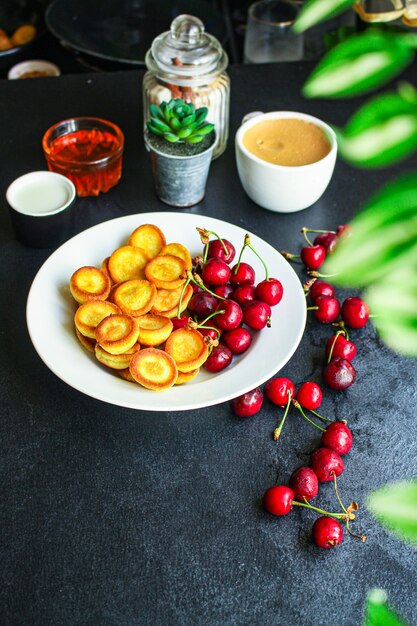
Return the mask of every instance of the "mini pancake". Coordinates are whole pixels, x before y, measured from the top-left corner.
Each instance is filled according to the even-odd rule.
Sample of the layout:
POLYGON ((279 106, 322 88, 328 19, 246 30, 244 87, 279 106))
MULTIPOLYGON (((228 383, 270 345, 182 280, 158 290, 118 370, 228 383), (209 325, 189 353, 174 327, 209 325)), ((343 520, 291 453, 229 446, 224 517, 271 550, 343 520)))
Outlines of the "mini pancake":
POLYGON ((183 245, 179 243, 170 243, 163 247, 159 254, 160 256, 167 255, 172 255, 178 257, 184 261, 185 267, 186 269, 191 270, 192 268, 192 261, 191 256, 187 248, 183 245))
POLYGON ((149 313, 136 319, 139 326, 139 337, 138 339, 141 345, 148 346, 158 346, 167 340, 173 329, 173 323, 166 317, 149 313))
POLYGON ((96 336, 95 332, 98 325, 103 319, 109 315, 122 313, 118 306, 109 301, 95 300, 91 300, 79 306, 74 317, 74 322, 77 329, 81 334, 95 340, 96 336))
POLYGON ((137 342, 139 333, 139 328, 135 319, 128 315, 124 314, 115 314, 104 318, 96 328, 96 339, 98 344, 105 350, 111 354, 116 355, 127 352, 137 342))
POLYGON ((128 245, 138 246, 145 250, 150 259, 158 255, 167 242, 161 229, 155 225, 151 224, 143 224, 133 231, 128 240, 128 245))
POLYGON ((96 341, 90 338, 85 336, 79 332, 77 328, 75 328, 75 332, 78 339, 82 346, 88 351, 94 353, 95 351, 96 341))
POLYGON ((140 350, 140 345, 137 341, 132 348, 125 352, 121 354, 112 354, 103 349, 99 344, 96 344, 95 349, 95 353, 97 360, 108 367, 113 369, 122 370, 128 368, 132 357, 136 352, 140 350))
POLYGON ((167 389, 171 387, 175 384, 177 378, 178 372, 176 364, 173 358, 168 354, 162 350, 150 347, 139 351, 131 359, 129 368, 134 379, 143 386, 149 389, 158 391, 167 389))
POLYGON ((110 291, 111 283, 109 276, 94 266, 83 266, 75 271, 71 276, 69 285, 71 293, 75 300, 80 304, 82 304, 92 299, 106 300, 110 291))
POLYGON ((200 332, 194 329, 181 328, 172 332, 165 344, 165 351, 173 357, 177 365, 179 371, 186 373, 200 367, 207 359, 209 352, 208 346, 200 332))
POLYGON ((149 260, 147 253, 142 248, 130 245, 126 245, 115 250, 110 257, 108 263, 108 268, 111 279, 114 283, 136 279, 144 279, 145 277, 144 269, 149 260))
POLYGON ((130 370, 128 366, 127 368, 118 370, 118 374, 125 380, 129 382, 131 382, 137 384, 137 381, 135 380, 130 372, 130 370))
POLYGON ((122 283, 117 286, 113 292, 112 296, 115 303, 125 313, 134 317, 138 317, 150 311, 154 303, 157 292, 156 286, 148 280, 130 280, 122 283))
MULTIPOLYGON (((152 308, 151 312, 162 315, 169 318, 175 317, 177 315, 179 302, 183 288, 183 286, 173 290, 158 289, 155 301, 152 308)), ((191 285, 187 285, 182 296, 181 307, 181 312, 183 312, 187 306, 193 294, 193 290, 191 285)))
POLYGON ((185 281, 185 264, 183 260, 175 256, 167 254, 162 256, 160 255, 155 257, 149 261, 145 268, 145 272, 146 278, 155 284, 158 288, 167 289, 175 289, 182 285, 185 281))
POLYGON ((110 257, 106 257, 103 261, 101 265, 100 270, 104 273, 108 275, 111 281, 112 282, 113 282, 110 276, 108 265, 108 264, 110 257))
POLYGON ((184 383, 188 382, 194 378, 196 377, 200 370, 200 368, 196 368, 196 369, 186 373, 178 371, 178 375, 177 380, 175 384, 176 385, 184 384, 184 383))

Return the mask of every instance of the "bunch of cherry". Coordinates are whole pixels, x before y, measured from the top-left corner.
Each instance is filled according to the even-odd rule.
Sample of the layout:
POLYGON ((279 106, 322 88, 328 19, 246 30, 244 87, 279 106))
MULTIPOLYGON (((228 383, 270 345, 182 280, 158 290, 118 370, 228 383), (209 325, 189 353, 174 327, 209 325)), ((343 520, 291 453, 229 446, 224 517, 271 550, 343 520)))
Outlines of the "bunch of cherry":
POLYGON ((192 285, 194 292, 187 306, 187 312, 172 319, 174 329, 187 326, 198 329, 207 339, 210 349, 210 353, 204 365, 205 369, 210 372, 218 372, 226 368, 232 362, 233 356, 243 354, 249 347, 252 341, 251 330, 260 330, 271 324, 271 308, 281 301, 283 294, 283 287, 278 279, 269 277, 267 268, 263 260, 251 243, 249 235, 246 235, 237 262, 231 266, 236 256, 236 249, 230 241, 220 238, 215 232, 204 229, 197 229, 204 247, 202 257, 197 257, 192 271, 187 272, 187 280, 184 286, 183 294, 188 283, 192 285), (241 261, 245 248, 251 249, 261 261, 265 270, 265 279, 255 284, 256 277, 254 268, 248 263, 241 261), (210 240, 211 234, 217 238, 210 240))
MULTIPOLYGON (((354 512, 358 507, 354 501, 346 508, 340 499, 336 479, 344 472, 344 462, 342 457, 350 451, 353 443, 352 434, 345 421, 330 421, 317 412, 323 397, 319 384, 308 381, 301 384, 297 391, 293 382, 286 377, 276 377, 266 383, 263 394, 261 389, 257 388, 231 401, 231 408, 236 415, 243 417, 253 415, 259 411, 263 403, 264 394, 270 402, 285 409, 283 417, 273 434, 274 441, 279 439, 287 416, 291 406, 295 407, 308 422, 321 431, 320 445, 310 456, 310 467, 301 467, 295 470, 291 476, 288 485, 275 485, 266 490, 263 499, 263 507, 270 513, 277 516, 287 515, 295 505, 311 509, 321 515, 313 525, 313 539, 318 547, 330 548, 340 544, 343 537, 343 528, 339 521, 344 521, 350 535, 359 537, 350 531, 349 524, 355 517, 354 512), (308 502, 318 494, 319 483, 333 481, 337 498, 341 508, 341 513, 330 513, 312 505, 308 502), (306 410, 322 421, 329 422, 325 429, 307 416, 306 410)), ((365 536, 359 536, 364 542, 365 536)))
MULTIPOLYGON (((357 352, 356 345, 349 338, 347 328, 358 329, 366 325, 370 316, 369 306, 359 297, 355 296, 346 298, 341 305, 335 294, 335 290, 331 283, 316 279, 324 276, 317 271, 323 263, 327 255, 332 254, 341 236, 348 236, 348 229, 346 225, 340 225, 336 231, 318 231, 303 227, 302 232, 307 243, 302 249, 299 256, 311 277, 304 285, 306 296, 310 298, 311 304, 307 309, 313 311, 316 319, 322 324, 332 324, 339 329, 327 342, 325 350, 326 360, 323 370, 323 378, 325 383, 334 390, 344 390, 351 386, 356 380, 356 370, 352 364, 357 352), (317 233, 315 239, 311 243, 307 233, 317 233)), ((287 252, 283 252, 284 257, 290 260, 299 257, 287 252)))

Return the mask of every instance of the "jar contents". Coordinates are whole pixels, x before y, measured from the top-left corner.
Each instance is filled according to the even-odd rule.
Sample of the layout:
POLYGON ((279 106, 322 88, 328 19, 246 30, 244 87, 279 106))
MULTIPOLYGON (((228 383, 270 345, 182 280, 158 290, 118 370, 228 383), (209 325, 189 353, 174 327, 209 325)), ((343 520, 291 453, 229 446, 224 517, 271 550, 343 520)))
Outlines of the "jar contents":
POLYGON ((118 182, 121 176, 121 165, 122 161, 121 144, 119 138, 109 132, 93 128, 94 129, 82 129, 59 136, 51 141, 47 158, 49 169, 65 175, 73 181, 76 187, 78 196, 84 196, 97 195, 101 192, 106 192, 118 182))

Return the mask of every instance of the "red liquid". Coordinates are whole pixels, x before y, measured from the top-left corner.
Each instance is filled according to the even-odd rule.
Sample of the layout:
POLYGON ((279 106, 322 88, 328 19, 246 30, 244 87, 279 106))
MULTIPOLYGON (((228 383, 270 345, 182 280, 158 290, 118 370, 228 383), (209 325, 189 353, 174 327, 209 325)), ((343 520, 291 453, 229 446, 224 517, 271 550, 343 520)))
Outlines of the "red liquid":
POLYGON ((121 144, 119 138, 109 132, 96 129, 78 130, 56 138, 51 142, 47 156, 48 165, 49 169, 64 175, 73 181, 76 187, 78 196, 86 196, 97 195, 101 192, 106 192, 118 182, 121 176, 121 167, 122 157, 121 144))

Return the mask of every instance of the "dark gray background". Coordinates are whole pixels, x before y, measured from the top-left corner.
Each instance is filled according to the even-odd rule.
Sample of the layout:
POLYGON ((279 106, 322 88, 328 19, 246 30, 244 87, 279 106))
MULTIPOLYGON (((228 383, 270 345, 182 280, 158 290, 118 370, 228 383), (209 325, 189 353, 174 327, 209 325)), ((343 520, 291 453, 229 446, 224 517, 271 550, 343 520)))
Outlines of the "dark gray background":
MULTIPOLYGON (((171 210, 156 199, 142 136, 141 71, 131 71, 0 83, 2 158, 0 172, 1 383, 0 496, 1 552, 1 624, 158 625, 329 625, 352 626, 360 624, 366 591, 377 584, 387 590, 391 603, 412 623, 417 623, 415 590, 416 554, 381 528, 362 506, 368 492, 382 484, 416 474, 415 426, 416 362, 399 357, 382 345, 371 326, 351 334, 358 347, 356 384, 343 394, 326 389, 321 412, 329 417, 348 419, 356 439, 339 486, 346 502, 355 499, 362 505, 355 528, 369 536, 365 544, 347 537, 334 552, 316 549, 309 538, 315 515, 298 509, 282 520, 265 514, 260 504, 263 492, 276 481, 285 482, 296 467, 306 463, 319 438, 297 413, 291 413, 278 446, 270 437, 280 411, 266 401, 260 413, 244 421, 233 416, 227 404, 189 412, 146 413, 103 404, 68 387, 46 368, 32 347, 25 325, 26 297, 33 278, 51 250, 32 250, 15 243, 3 196, 10 181, 29 170, 45 169, 40 137, 53 122, 75 115, 96 115, 117 122, 126 134, 123 177, 118 186, 99 198, 79 200, 74 210, 74 232, 115 217, 142 212, 171 210)), ((307 211, 285 216, 260 209, 246 197, 237 178, 232 141, 242 115, 251 110, 300 109, 342 126, 359 102, 308 102, 300 96, 300 87, 313 66, 306 64, 280 65, 230 67, 232 89, 230 139, 226 153, 212 164, 205 201, 188 212, 226 219, 260 236, 279 249, 297 250, 302 244, 300 227, 333 228, 349 219, 378 186, 397 172, 415 168, 416 159, 384 172, 357 172, 339 160, 331 183, 323 198, 307 211)), ((323 347, 332 330, 310 320, 298 351, 281 373, 296 381, 321 380, 323 347)), ((331 485, 323 485, 316 504, 333 509, 337 506, 331 485)))

